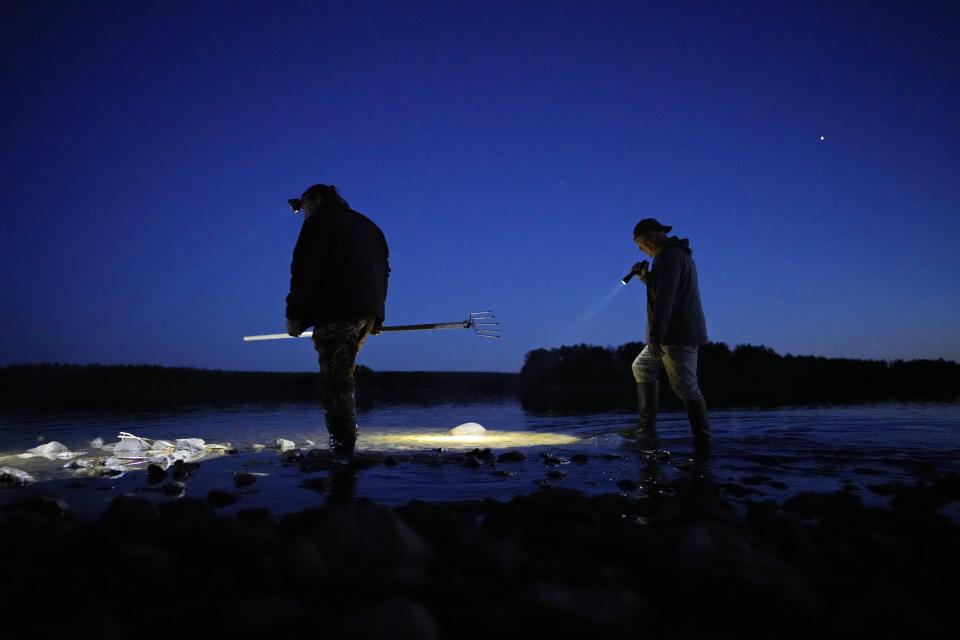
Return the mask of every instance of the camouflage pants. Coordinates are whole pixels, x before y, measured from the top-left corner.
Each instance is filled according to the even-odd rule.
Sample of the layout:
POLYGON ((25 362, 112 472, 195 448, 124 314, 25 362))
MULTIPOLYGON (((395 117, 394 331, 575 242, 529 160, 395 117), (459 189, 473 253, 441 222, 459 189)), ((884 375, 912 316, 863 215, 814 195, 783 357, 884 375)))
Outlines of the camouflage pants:
POLYGON ((320 375, 320 384, 327 427, 332 435, 344 435, 354 432, 356 419, 354 374, 356 358, 365 340, 373 328, 375 322, 373 318, 348 321, 338 321, 317 324, 314 328, 313 337, 314 346, 319 355, 320 375))

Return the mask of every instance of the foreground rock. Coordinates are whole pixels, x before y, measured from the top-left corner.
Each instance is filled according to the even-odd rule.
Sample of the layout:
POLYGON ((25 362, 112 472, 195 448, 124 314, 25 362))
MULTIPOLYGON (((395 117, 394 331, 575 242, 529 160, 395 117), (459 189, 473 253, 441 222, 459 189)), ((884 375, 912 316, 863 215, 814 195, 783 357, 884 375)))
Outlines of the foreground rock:
POLYGON ((138 628, 149 603, 176 602, 164 608, 163 629, 186 628, 236 637, 469 638, 511 637, 523 629, 529 637, 662 638, 686 637, 785 638, 836 637, 951 637, 960 582, 959 527, 934 510, 955 495, 957 477, 944 477, 899 490, 900 504, 891 509, 867 507, 845 492, 799 495, 780 506, 775 501, 732 503, 727 487, 698 480, 677 481, 669 491, 640 496, 613 494, 588 497, 574 490, 545 490, 503 502, 488 500, 443 505, 412 501, 397 510, 349 498, 276 519, 266 509, 249 509, 218 517, 214 509, 231 494, 153 502, 137 497, 117 497, 97 523, 80 523, 62 505, 36 500, 0 509, 0 560, 5 571, 0 597, 10 611, 76 637, 119 637, 119 630, 138 628), (70 580, 96 579, 84 589, 51 589, 51 575, 70 580))

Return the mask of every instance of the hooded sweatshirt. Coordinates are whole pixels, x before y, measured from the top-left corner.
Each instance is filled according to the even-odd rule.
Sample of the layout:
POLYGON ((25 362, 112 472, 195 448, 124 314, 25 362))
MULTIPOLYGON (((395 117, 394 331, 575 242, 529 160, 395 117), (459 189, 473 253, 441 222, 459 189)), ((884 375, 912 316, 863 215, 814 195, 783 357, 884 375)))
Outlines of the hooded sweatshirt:
POLYGON ((324 322, 357 320, 371 318, 383 320, 390 268, 388 260, 389 251, 384 235, 379 227, 367 217, 344 206, 331 204, 313 213, 304 222, 294 250, 291 268, 290 292, 286 299, 286 317, 312 326, 324 322))
POLYGON ((705 320, 700 299, 697 272, 688 240, 674 237, 668 238, 660 253, 656 256, 646 280, 647 288, 647 343, 688 346, 698 346, 708 342, 705 320))

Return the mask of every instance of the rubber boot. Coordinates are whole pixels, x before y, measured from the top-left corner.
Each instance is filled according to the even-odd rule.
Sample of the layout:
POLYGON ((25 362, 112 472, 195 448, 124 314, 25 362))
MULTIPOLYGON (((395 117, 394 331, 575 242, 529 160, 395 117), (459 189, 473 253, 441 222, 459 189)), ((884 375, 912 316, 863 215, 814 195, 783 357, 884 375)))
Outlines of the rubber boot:
POLYGON ((705 401, 701 397, 700 399, 687 401, 685 404, 694 440, 694 444, 695 450, 705 452, 709 450, 711 446, 710 424, 705 401))
POLYGON ((652 382, 641 382, 637 383, 637 388, 638 410, 640 421, 639 435, 649 439, 656 439, 656 421, 658 412, 659 400, 659 384, 657 380, 652 382))
POLYGON ((335 453, 352 454, 354 451, 358 434, 358 430, 356 425, 352 420, 348 421, 333 420, 327 419, 327 427, 329 434, 329 449, 335 453))

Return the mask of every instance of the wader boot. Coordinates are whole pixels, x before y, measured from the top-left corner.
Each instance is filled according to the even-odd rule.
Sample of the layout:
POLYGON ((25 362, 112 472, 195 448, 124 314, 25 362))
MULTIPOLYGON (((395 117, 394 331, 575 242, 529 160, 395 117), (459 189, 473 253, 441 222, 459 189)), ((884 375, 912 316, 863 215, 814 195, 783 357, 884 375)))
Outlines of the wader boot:
POLYGON ((651 439, 656 439, 656 420, 658 411, 659 399, 659 384, 657 380, 652 382, 643 382, 637 383, 637 389, 638 409, 640 421, 640 426, 638 433, 642 438, 651 439))
POLYGON ((696 451, 704 452, 709 451, 711 444, 710 425, 705 401, 702 399, 687 401, 685 404, 692 432, 694 437, 694 447, 696 451))
POLYGON ((327 427, 329 434, 329 446, 330 450, 337 453, 352 454, 354 451, 357 439, 358 431, 357 427, 352 418, 347 420, 331 419, 328 416, 327 423, 327 427))

